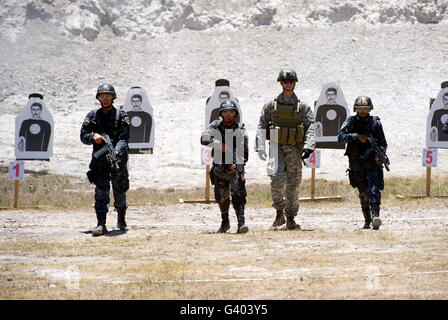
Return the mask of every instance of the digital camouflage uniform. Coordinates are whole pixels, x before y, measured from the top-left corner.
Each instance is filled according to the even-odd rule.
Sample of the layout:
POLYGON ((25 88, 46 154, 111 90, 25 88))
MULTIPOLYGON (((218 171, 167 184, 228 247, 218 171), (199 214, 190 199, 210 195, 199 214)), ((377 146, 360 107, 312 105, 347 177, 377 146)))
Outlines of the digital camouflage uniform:
POLYGON ((381 195, 380 190, 384 190, 383 166, 375 162, 375 153, 370 151, 371 145, 369 141, 363 143, 358 139, 358 135, 371 135, 376 141, 381 150, 385 153, 387 149, 387 144, 380 119, 378 117, 369 115, 365 120, 356 115, 348 118, 342 126, 338 134, 338 142, 343 142, 347 143, 345 155, 349 157, 349 178, 351 186, 358 188, 360 201, 362 210, 365 220, 365 229, 370 228, 371 216, 379 217, 379 213, 381 201, 381 195))
MULTIPOLYGON (((267 135, 270 140, 269 145, 269 159, 267 167, 267 172, 271 179, 271 191, 273 203, 272 205, 275 209, 284 211, 285 216, 294 218, 298 213, 299 208, 298 197, 298 188, 301 182, 302 176, 302 161, 301 157, 303 149, 314 150, 315 146, 314 121, 314 116, 310 107, 306 104, 299 100, 295 94, 289 99, 284 98, 281 93, 276 100, 267 102, 263 107, 259 121, 255 146, 255 152, 265 151, 265 142, 267 135), (297 105, 299 114, 297 122, 293 126, 303 125, 302 133, 303 139, 288 144, 276 143, 278 139, 278 131, 269 129, 275 124, 274 117, 275 101, 279 104, 293 106, 297 105)), ((291 131, 289 131, 289 138, 291 135, 291 131)))
POLYGON ((112 186, 114 198, 114 206, 119 214, 124 218, 124 214, 128 206, 126 202, 126 192, 129 188, 129 176, 127 167, 128 155, 129 121, 126 112, 112 107, 111 111, 107 112, 101 108, 88 113, 82 125, 80 135, 81 141, 85 144, 89 145, 93 144, 92 158, 89 167, 90 171, 88 172, 89 180, 95 184, 95 209, 99 225, 105 226, 108 209, 110 201, 110 182, 112 182, 112 186), (108 161, 105 156, 95 159, 93 154, 104 146, 96 144, 93 139, 94 133, 102 134, 105 133, 109 136, 120 160, 119 166, 119 170, 112 170, 108 161))
POLYGON ((241 227, 245 226, 244 208, 246 203, 245 172, 244 168, 245 164, 248 160, 248 137, 244 125, 235 122, 232 127, 226 127, 223 121, 215 120, 209 126, 203 133, 201 137, 201 144, 213 147, 214 162, 210 172, 210 176, 211 182, 214 186, 214 192, 215 198, 220 208, 222 220, 222 225, 219 232, 225 232, 230 228, 228 215, 230 204, 229 189, 232 203, 238 222, 238 232, 241 232, 241 227), (221 146, 222 144, 227 146, 227 151, 222 153, 221 146), (232 164, 236 164, 236 170, 234 174, 231 169, 232 164), (226 138, 232 140, 234 141, 226 141, 226 138))

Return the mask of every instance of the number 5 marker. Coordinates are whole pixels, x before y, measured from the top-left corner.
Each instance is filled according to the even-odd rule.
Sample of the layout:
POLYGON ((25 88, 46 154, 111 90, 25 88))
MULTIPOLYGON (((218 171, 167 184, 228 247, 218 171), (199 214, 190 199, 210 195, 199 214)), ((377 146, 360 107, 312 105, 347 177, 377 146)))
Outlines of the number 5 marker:
POLYGON ((422 162, 422 166, 425 167, 436 167, 437 165, 437 148, 424 148, 423 151, 422 162))

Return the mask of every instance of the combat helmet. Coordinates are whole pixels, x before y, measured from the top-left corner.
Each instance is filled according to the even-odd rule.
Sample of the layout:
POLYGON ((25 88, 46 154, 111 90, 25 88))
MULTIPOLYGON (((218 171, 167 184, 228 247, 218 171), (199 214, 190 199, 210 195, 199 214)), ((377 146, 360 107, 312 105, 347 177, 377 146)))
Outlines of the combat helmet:
POLYGON ((236 105, 233 101, 229 100, 225 100, 220 104, 219 115, 220 117, 221 115, 221 113, 226 110, 233 110, 237 113, 235 114, 238 115, 238 109, 236 105))
POLYGON ((115 90, 113 86, 109 84, 102 84, 98 87, 96 96, 97 100, 99 95, 101 93, 110 93, 112 94, 114 99, 117 97, 116 94, 115 90))
POLYGON ((295 71, 292 69, 284 69, 280 71, 278 76, 277 79, 278 82, 286 80, 289 80, 298 81, 297 75, 295 71))
POLYGON ((353 111, 356 112, 356 108, 357 106, 366 107, 370 107, 370 111, 371 110, 373 109, 373 105, 370 97, 366 96, 358 96, 355 100, 353 108, 353 111))

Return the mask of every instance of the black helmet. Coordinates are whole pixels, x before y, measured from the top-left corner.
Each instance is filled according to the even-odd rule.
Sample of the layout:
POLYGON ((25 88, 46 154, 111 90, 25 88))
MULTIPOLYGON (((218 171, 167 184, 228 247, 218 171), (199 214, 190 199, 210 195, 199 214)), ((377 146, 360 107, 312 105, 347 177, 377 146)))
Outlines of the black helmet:
POLYGON ((370 111, 371 110, 373 109, 373 105, 370 97, 366 96, 358 96, 355 100, 353 108, 353 111, 356 112, 356 108, 357 106, 366 107, 370 107, 370 111))
POLYGON ((96 96, 97 100, 99 95, 101 93, 107 92, 105 93, 111 93, 113 96, 115 100, 116 96, 117 98, 115 90, 113 86, 109 84, 102 84, 98 87, 96 96))
POLYGON ((219 111, 219 116, 221 116, 221 113, 226 110, 233 110, 237 113, 235 114, 238 115, 238 109, 234 102, 230 100, 225 100, 221 103, 219 111))
POLYGON ((280 81, 289 80, 298 81, 297 75, 295 71, 292 69, 284 69, 280 71, 277 79, 278 83, 280 81))

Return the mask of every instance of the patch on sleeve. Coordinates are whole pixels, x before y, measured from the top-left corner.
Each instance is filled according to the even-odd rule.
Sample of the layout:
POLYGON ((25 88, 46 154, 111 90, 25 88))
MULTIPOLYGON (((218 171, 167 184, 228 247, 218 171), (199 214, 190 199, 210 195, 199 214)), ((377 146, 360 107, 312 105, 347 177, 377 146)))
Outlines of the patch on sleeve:
POLYGON ((269 104, 267 103, 265 103, 263 107, 263 110, 267 111, 269 107, 269 104))
POLYGON ((377 126, 380 127, 382 126, 382 124, 379 118, 378 117, 376 123, 377 121, 377 126))
POLYGON ((127 124, 130 125, 130 120, 128 116, 125 116, 124 119, 127 124))
POLYGON ((84 126, 88 126, 90 122, 90 119, 87 117, 86 117, 83 123, 84 126))
POLYGON ((340 129, 340 130, 344 130, 348 125, 348 121, 349 122, 347 119, 346 122, 345 120, 340 129))

